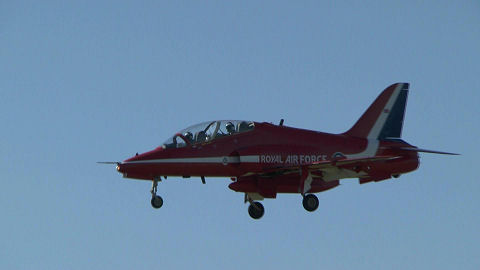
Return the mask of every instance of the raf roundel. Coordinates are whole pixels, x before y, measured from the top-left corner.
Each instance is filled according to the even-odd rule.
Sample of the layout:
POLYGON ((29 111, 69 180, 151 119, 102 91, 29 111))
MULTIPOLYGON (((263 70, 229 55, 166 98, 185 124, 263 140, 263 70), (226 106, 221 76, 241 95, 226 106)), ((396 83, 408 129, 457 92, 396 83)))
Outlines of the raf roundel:
POLYGON ((228 165, 228 157, 223 157, 222 162, 223 165, 228 165))

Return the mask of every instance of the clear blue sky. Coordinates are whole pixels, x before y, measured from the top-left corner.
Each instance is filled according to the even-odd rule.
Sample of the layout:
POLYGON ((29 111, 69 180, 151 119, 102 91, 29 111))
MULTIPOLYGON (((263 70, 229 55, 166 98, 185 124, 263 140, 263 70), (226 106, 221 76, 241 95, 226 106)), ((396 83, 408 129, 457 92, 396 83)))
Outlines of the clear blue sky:
POLYGON ((337 1, 333 4, 322 4, 317 1, 79 1, 1 1, 0 6, 0 214, 0 269, 273 269, 476 269, 480 266, 479 229, 480 183, 478 174, 480 77, 480 2, 471 1, 337 1), (266 215, 258 222, 249 218, 242 194, 228 190, 229 179, 207 179, 207 185, 202 185, 199 179, 170 178, 159 185, 159 192, 166 202, 161 210, 153 210, 149 203, 149 182, 122 179, 113 166, 97 165, 96 161, 121 160, 156 147, 178 130, 195 123, 213 119, 244 119, 277 123, 283 117, 286 125, 337 133, 348 129, 383 89, 394 82, 410 82, 411 86, 403 135, 404 139, 419 147, 463 153, 458 157, 422 154, 420 169, 395 180, 361 185, 355 180, 345 180, 337 189, 319 194, 320 208, 312 214, 304 211, 299 195, 281 195, 275 200, 265 200, 266 215))

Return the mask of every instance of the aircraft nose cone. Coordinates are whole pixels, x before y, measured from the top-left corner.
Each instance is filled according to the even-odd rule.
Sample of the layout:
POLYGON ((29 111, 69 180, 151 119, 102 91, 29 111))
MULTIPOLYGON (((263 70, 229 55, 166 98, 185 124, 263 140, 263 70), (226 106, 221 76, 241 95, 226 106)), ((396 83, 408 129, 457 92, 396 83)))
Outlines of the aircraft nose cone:
POLYGON ((125 165, 120 163, 118 163, 116 167, 116 170, 120 173, 125 173, 125 165))

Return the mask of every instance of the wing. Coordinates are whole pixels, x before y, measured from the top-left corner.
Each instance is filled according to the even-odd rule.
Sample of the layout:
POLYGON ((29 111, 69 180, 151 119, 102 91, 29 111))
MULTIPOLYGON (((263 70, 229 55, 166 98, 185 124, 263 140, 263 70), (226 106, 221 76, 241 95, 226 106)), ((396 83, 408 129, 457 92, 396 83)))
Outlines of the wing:
POLYGON ((305 169, 313 173, 323 172, 330 176, 326 177, 323 177, 325 181, 336 180, 341 178, 360 177, 365 175, 357 174, 361 171, 359 169, 355 170, 355 167, 361 168, 363 165, 380 162, 384 162, 400 158, 402 156, 376 156, 376 157, 345 159, 343 159, 322 161, 298 165, 293 165, 279 166, 265 170, 260 176, 269 177, 302 171, 300 170, 305 169))
POLYGON ((319 169, 321 169, 335 167, 339 167, 343 166, 348 165, 354 166, 363 164, 364 163, 378 162, 383 161, 387 161, 397 159, 402 157, 398 156, 378 156, 374 157, 364 158, 344 159, 329 161, 322 161, 313 163, 307 167, 312 170, 319 169))

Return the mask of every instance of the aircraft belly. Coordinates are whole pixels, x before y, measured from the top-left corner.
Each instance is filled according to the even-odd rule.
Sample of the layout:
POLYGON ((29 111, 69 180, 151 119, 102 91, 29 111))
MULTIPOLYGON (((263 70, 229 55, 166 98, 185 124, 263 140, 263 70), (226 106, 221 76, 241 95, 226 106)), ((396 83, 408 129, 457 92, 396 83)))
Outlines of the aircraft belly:
POLYGON ((221 163, 176 163, 172 162, 167 164, 163 163, 154 163, 132 164, 123 164, 121 171, 125 177, 131 178, 150 179, 157 176, 189 176, 222 177, 230 177, 238 175, 237 168, 231 165, 225 165, 221 163))
POLYGON ((322 177, 323 180, 328 182, 329 181, 333 181, 341 179, 350 178, 356 178, 363 177, 367 175, 367 173, 363 171, 357 172, 353 170, 345 169, 343 168, 333 167, 331 168, 327 168, 323 170, 322 177))
MULTIPOLYGON (((262 177, 256 176, 240 177, 234 182, 229 185, 229 188, 237 192, 252 193, 257 193, 266 198, 275 198, 277 193, 301 193, 301 185, 299 177, 291 175, 282 175, 275 177, 262 177)), ((339 185, 339 181, 331 181, 327 182, 322 180, 319 178, 313 178, 310 189, 307 193, 314 193, 324 191, 335 187, 339 185)))
POLYGON ((203 163, 187 164, 184 163, 180 164, 169 164, 169 168, 162 167, 157 169, 157 173, 161 174, 166 173, 165 175, 176 176, 193 176, 228 177, 236 175, 236 169, 231 166, 227 166, 222 164, 201 164, 203 163))

